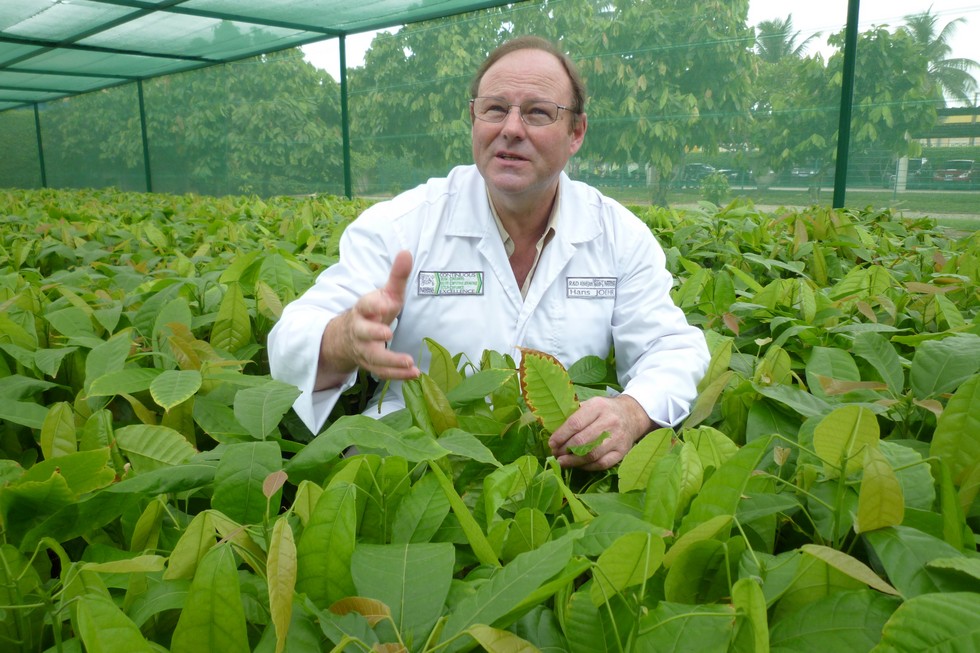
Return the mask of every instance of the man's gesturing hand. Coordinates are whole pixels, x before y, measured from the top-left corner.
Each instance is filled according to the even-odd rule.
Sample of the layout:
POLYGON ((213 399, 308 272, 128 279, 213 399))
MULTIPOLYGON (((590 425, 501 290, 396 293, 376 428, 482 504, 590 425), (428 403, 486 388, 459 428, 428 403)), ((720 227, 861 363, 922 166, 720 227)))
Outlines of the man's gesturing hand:
POLYGON ((390 326, 404 305, 406 288, 412 269, 412 255, 406 251, 401 251, 396 256, 385 286, 362 296, 351 309, 328 323, 322 338, 317 387, 322 388, 336 386, 355 369, 360 368, 370 372, 381 379, 404 380, 418 377, 420 373, 410 355, 388 350, 386 346, 393 336, 390 326))
POLYGON ((636 441, 652 429, 653 423, 637 401, 626 394, 615 397, 594 397, 583 402, 575 413, 551 435, 548 443, 561 467, 581 467, 586 470, 594 471, 607 469, 620 462, 636 441), (574 455, 568 447, 584 445, 599 438, 603 432, 609 432, 609 436, 593 450, 583 456, 574 455))

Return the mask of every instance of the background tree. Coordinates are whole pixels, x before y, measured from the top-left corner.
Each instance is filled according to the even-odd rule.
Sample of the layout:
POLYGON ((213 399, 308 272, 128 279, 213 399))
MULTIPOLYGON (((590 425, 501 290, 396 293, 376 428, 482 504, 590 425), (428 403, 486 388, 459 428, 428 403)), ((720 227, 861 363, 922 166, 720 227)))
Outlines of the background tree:
POLYGON ((949 42, 959 25, 966 22, 965 18, 961 17, 947 23, 942 29, 938 29, 938 17, 933 14, 931 7, 925 11, 905 17, 906 23, 901 29, 910 36, 927 59, 929 66, 929 73, 934 79, 944 98, 949 97, 969 106, 975 104, 975 95, 978 87, 976 80, 971 73, 980 70, 980 64, 968 58, 949 58, 952 51, 949 42))
MULTIPOLYGON (((862 33, 858 39, 850 144, 850 155, 882 151, 891 156, 915 155, 918 145, 908 137, 933 125, 936 119, 935 86, 929 75, 926 57, 908 34, 901 31, 892 34, 881 26, 862 33)), ((818 170, 817 181, 833 166, 836 150, 843 53, 840 49, 824 63, 820 55, 787 62, 794 76, 793 83, 784 85, 769 94, 769 107, 757 114, 755 142, 768 163, 778 170, 793 164, 811 164, 818 170)), ((843 48, 844 31, 829 38, 830 45, 843 48)))
POLYGON ((819 36, 819 33, 812 34, 801 42, 796 43, 800 36, 800 31, 793 32, 792 15, 790 14, 784 19, 774 19, 761 21, 756 28, 756 40, 755 47, 762 63, 775 64, 787 58, 799 59, 803 57, 810 42, 819 36))
POLYGON ((671 0, 664 2, 617 1, 609 4, 590 28, 592 53, 582 64, 593 98, 590 111, 590 132, 582 155, 605 156, 623 164, 635 162, 652 170, 653 203, 665 204, 670 180, 688 152, 697 149, 712 153, 747 127, 755 72, 751 32, 746 25, 748 2, 741 0, 671 0))

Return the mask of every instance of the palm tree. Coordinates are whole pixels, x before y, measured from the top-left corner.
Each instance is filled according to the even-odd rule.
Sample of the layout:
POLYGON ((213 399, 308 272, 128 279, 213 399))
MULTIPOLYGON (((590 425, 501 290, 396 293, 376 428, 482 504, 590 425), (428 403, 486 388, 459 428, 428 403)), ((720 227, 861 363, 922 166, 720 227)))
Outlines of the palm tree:
POLYGON ((978 85, 971 72, 980 70, 980 64, 973 60, 964 58, 948 58, 952 51, 949 41, 959 24, 967 22, 965 18, 961 17, 947 23, 941 30, 937 30, 938 16, 934 15, 931 7, 924 12, 905 16, 906 24, 901 28, 913 38, 929 61, 929 72, 944 93, 945 97, 953 98, 967 105, 972 105, 972 94, 977 91, 978 85))
POLYGON ((793 32, 791 13, 785 20, 775 19, 762 21, 757 25, 756 50, 763 61, 770 63, 776 63, 785 58, 801 58, 804 54, 807 46, 811 40, 817 37, 819 33, 813 34, 798 45, 796 42, 800 35, 799 31, 793 32))

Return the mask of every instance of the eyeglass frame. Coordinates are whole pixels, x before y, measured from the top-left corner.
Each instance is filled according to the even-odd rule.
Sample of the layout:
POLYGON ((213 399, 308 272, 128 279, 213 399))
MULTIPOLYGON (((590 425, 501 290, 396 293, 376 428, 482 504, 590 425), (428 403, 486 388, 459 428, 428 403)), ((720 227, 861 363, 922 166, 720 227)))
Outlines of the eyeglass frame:
POLYGON ((504 122, 510 114, 511 107, 517 107, 521 121, 526 125, 532 127, 544 127, 552 125, 556 123, 560 120, 562 110, 571 111, 571 107, 559 104, 550 100, 539 99, 527 100, 525 102, 516 104, 507 102, 505 98, 498 96, 478 96, 469 100, 470 106, 476 119, 492 124, 499 124, 504 122), (545 103, 554 105, 558 109, 555 118, 552 122, 541 124, 534 124, 527 121, 522 106, 531 103, 545 103), (501 104, 506 105, 506 112, 499 121, 488 120, 478 115, 475 110, 475 102, 481 99, 487 99, 500 100, 501 104))

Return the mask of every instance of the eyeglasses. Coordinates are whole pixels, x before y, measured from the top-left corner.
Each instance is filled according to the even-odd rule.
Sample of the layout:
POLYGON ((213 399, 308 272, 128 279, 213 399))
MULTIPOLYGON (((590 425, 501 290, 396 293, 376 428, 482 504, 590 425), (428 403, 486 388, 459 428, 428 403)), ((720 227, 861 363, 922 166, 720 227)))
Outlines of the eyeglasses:
POLYGON ((494 97, 477 97, 470 100, 475 117, 485 122, 496 123, 503 122, 509 114, 511 107, 518 107, 522 121, 529 126, 546 126, 552 124, 558 120, 560 110, 568 110, 568 106, 562 106, 550 101, 542 100, 529 100, 519 104, 508 103, 504 98, 494 97))

